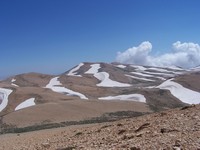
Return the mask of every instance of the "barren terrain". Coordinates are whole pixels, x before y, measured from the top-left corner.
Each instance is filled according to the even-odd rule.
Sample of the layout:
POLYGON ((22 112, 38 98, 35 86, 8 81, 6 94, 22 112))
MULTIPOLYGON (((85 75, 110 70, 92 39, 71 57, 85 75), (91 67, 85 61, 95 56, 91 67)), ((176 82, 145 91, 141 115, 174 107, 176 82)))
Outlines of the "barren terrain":
POLYGON ((0 97, 1 101, 0 106, 1 110, 0 115, 0 133, 9 133, 24 132, 49 128, 61 127, 71 125, 91 123, 96 123, 112 121, 124 118, 128 118, 169 109, 186 106, 193 103, 198 104, 200 99, 199 78, 199 70, 197 69, 185 70, 177 67, 165 68, 113 63, 92 63, 84 62, 61 74, 57 75, 51 75, 36 73, 31 73, 16 75, 0 82, 0 97), (20 110, 16 110, 17 107, 29 99, 33 99, 31 106, 25 105, 20 110))
POLYGON ((89 149, 93 150, 102 149, 102 150, 107 149, 119 150, 123 149, 138 150, 161 149, 177 150, 181 149, 186 150, 196 150, 200 149, 200 105, 196 105, 162 112, 143 116, 139 117, 121 120, 115 122, 105 123, 90 125, 72 126, 61 128, 44 130, 19 134, 12 134, 0 135, 0 149, 5 150, 19 150, 17 149, 26 150, 48 150, 64 150, 83 149, 87 150, 89 149))

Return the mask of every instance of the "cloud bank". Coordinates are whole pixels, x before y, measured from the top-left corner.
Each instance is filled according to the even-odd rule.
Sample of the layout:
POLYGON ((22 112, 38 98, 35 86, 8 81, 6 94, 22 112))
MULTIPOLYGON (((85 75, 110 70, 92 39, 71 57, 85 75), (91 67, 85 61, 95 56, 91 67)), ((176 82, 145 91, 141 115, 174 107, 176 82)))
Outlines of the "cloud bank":
POLYGON ((188 68, 195 67, 199 65, 200 65, 200 46, 197 44, 189 42, 190 43, 182 43, 178 41, 172 44, 172 51, 169 53, 164 54, 159 56, 155 56, 151 55, 152 48, 152 44, 148 41, 146 41, 141 43, 138 47, 134 47, 130 48, 123 52, 118 52, 117 54, 116 61, 122 63, 134 64, 139 65, 158 66, 162 67, 167 66, 178 66, 184 68, 188 68))

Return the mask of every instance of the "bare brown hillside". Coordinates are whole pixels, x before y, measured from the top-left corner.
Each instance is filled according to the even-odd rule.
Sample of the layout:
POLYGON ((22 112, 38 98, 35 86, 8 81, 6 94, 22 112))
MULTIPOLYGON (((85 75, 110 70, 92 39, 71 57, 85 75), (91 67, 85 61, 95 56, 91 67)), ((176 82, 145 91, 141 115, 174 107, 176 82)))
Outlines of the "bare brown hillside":
POLYGON ((16 149, 27 150, 67 150, 80 149, 87 150, 89 149, 94 150, 105 149, 122 150, 120 149, 129 150, 147 150, 151 149, 188 150, 196 150, 200 149, 200 105, 192 105, 194 106, 185 107, 181 108, 143 116, 135 118, 121 120, 116 122, 91 125, 73 126, 63 128, 39 131, 20 134, 12 134, 0 135, 0 150, 12 150, 16 149))
POLYGON ((198 104, 198 97, 200 97, 199 78, 199 71, 191 70, 186 70, 174 67, 170 68, 166 68, 147 66, 141 66, 128 64, 106 63, 99 62, 93 63, 85 62, 87 63, 81 63, 64 73, 57 75, 49 75, 37 73, 32 73, 22 74, 11 77, 6 80, 0 81, 0 108, 4 107, 0 112, 0 120, 1 132, 4 133, 4 128, 10 128, 9 133, 12 127, 18 128, 25 127, 32 127, 44 125, 51 125, 55 123, 59 124, 73 121, 77 122, 86 120, 94 122, 94 118, 102 121, 115 120, 126 117, 135 117, 134 113, 142 114, 161 111, 174 108, 186 106, 193 103, 191 101, 195 99, 196 104, 198 104), (16 110, 17 107, 27 101, 29 99, 34 99, 34 103, 30 106, 22 108, 21 110, 16 110), (190 95, 185 103, 179 98, 182 94, 190 95), (108 115, 106 119, 101 117, 111 113, 118 114, 119 116, 111 117, 108 115), (173 81, 172 83, 161 88, 158 86, 169 81, 173 81), (173 94, 169 89, 178 89, 178 96, 173 94), (191 96, 191 89, 197 95, 196 97, 191 96), (181 91, 180 87, 184 87, 186 89, 186 93, 181 91), (5 90, 11 90, 10 94, 6 93, 5 90), (125 115, 120 117, 122 111, 125 115), (174 82, 179 85, 181 86, 176 86, 174 82))
POLYGON ((33 125, 40 125, 44 123, 48 124, 51 123, 58 123, 66 121, 80 121, 89 120, 96 117, 99 117, 106 113, 125 111, 142 112, 148 112, 148 113, 152 112, 146 104, 142 104, 138 102, 120 101, 106 101, 90 100, 86 101, 78 100, 74 100, 68 101, 70 100, 66 101, 64 101, 48 103, 39 105, 25 109, 19 110, 8 114, 3 117, 3 123, 7 124, 8 125, 14 125, 18 127, 25 127, 33 125))

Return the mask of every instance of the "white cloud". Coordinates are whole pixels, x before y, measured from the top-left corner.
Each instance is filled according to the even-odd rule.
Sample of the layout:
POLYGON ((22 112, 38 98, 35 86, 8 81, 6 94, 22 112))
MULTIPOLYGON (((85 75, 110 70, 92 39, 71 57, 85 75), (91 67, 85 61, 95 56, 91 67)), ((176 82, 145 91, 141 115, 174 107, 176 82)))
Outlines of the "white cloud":
POLYGON ((127 63, 140 64, 142 60, 143 65, 145 63, 146 63, 144 59, 142 58, 147 58, 149 53, 150 52, 152 48, 152 44, 149 42, 148 41, 141 43, 138 47, 134 47, 130 48, 124 52, 118 52, 117 57, 117 61, 121 62, 122 63, 127 63))
POLYGON ((187 68, 194 67, 200 65, 200 47, 198 44, 192 43, 182 43, 179 41, 173 43, 172 48, 172 52, 161 55, 156 57, 151 55, 150 53, 152 50, 152 45, 150 42, 146 41, 142 43, 137 47, 133 47, 123 52, 118 52, 117 54, 116 61, 121 63, 125 63, 141 65, 158 66, 178 66, 183 68, 187 68))

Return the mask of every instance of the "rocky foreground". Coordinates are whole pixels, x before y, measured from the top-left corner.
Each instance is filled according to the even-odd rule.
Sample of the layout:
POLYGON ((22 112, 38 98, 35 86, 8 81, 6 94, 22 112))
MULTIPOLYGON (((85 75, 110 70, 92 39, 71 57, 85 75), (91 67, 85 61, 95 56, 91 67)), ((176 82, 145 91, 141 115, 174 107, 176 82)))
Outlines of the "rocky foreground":
POLYGON ((0 136, 0 149, 3 150, 43 150, 47 149, 52 150, 71 150, 75 149, 100 150, 100 149, 104 150, 108 149, 119 150, 123 149, 138 150, 160 149, 173 150, 200 150, 200 105, 193 105, 181 108, 143 116, 135 118, 121 120, 116 122, 88 125, 76 126, 72 126, 63 128, 46 130, 26 133, 20 134, 8 134, 0 136))

